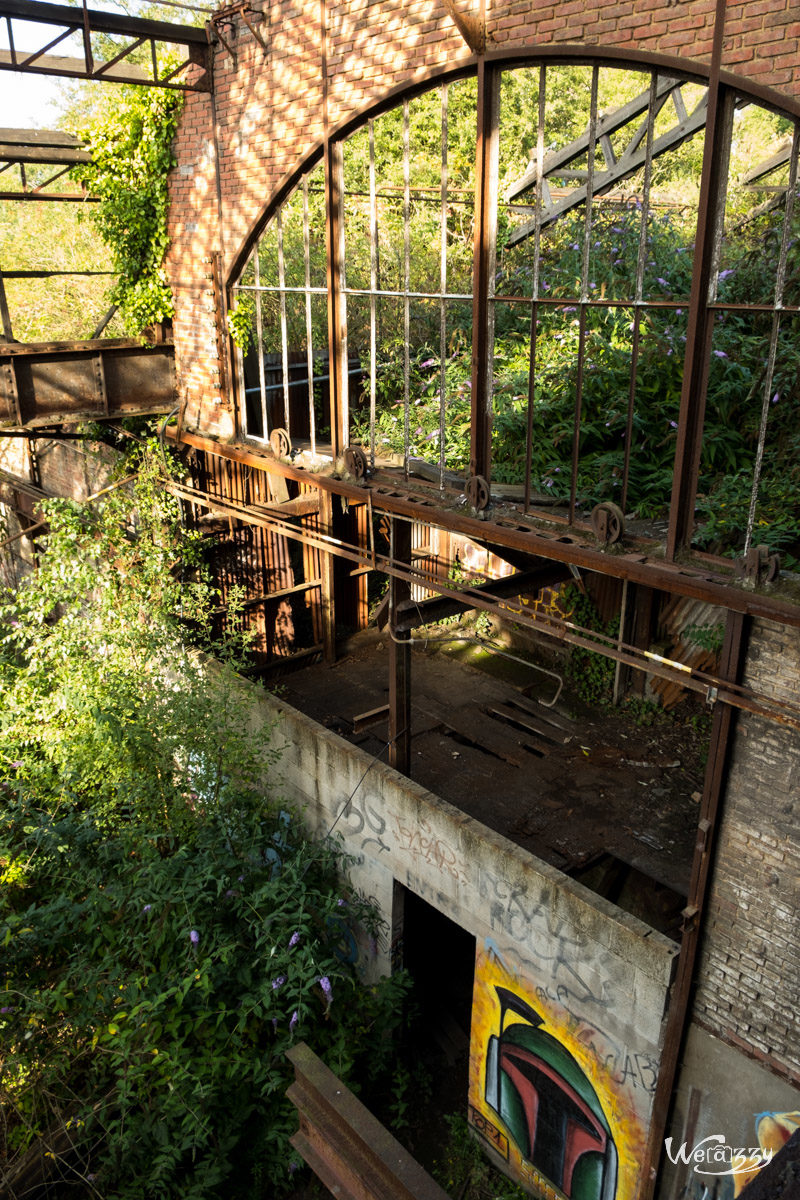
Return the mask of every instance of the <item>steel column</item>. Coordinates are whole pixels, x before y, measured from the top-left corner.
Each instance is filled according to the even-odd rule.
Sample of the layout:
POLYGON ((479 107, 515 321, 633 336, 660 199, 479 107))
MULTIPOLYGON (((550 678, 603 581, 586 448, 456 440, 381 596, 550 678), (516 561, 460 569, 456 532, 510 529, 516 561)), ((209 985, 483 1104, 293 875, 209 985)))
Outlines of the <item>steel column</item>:
MULTIPOLYGON (((650 1130, 646 1154, 642 1200, 651 1200, 656 1185, 659 1164, 664 1152, 664 1140, 681 1049, 686 1035, 695 963, 704 926, 705 905, 727 781, 737 711, 721 698, 715 706, 687 906, 684 912, 683 934, 675 978, 671 990, 659 1074, 653 1102, 650 1130)), ((751 622, 741 614, 729 612, 719 672, 722 678, 738 686, 742 676, 751 622)))
POLYGON ((708 104, 693 275, 690 296, 686 349, 674 468, 666 558, 672 561, 679 551, 690 544, 694 526, 694 510, 699 472, 714 315, 709 312, 710 287, 721 235, 735 94, 720 83, 726 0, 717 0, 712 58, 708 90, 708 104))
POLYGON ((482 56, 478 61, 477 116, 478 120, 475 189, 475 223, 473 269, 473 342, 471 380, 471 433, 470 474, 484 477, 488 483, 491 476, 491 452, 494 294, 497 212, 499 97, 500 71, 486 64, 482 56))
MULTIPOLYGON (((389 617, 388 630, 390 639, 389 656, 389 764, 404 775, 410 776, 411 672, 411 641, 409 632, 398 632, 399 608, 410 599, 410 583, 405 579, 392 574, 389 585, 389 617)), ((390 558, 393 563, 411 564, 411 522, 393 517, 390 528, 390 558)))

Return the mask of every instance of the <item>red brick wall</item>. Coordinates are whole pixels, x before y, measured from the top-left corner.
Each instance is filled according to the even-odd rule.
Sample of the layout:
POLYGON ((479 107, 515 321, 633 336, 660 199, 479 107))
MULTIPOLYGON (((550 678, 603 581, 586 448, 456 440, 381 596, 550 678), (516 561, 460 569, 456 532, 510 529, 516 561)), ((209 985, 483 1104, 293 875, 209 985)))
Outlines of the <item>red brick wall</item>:
MULTIPOLYGON (((233 432, 232 412, 217 356, 217 330, 209 261, 212 252, 220 251, 225 276, 244 240, 279 182, 322 137, 324 126, 322 63, 327 54, 328 120, 332 128, 396 86, 422 75, 468 60, 471 53, 441 0, 327 0, 327 38, 322 35, 323 0, 276 0, 264 6, 264 21, 257 27, 267 49, 262 48, 237 14, 220 27, 236 57, 220 42, 214 57, 215 97, 189 94, 175 147, 178 164, 172 175, 171 249, 167 271, 176 293, 175 341, 179 381, 188 426, 227 436, 233 432), (219 198, 215 164, 215 110, 219 153, 219 198)), ((487 50, 503 53, 536 46, 586 45, 664 54, 709 64, 715 0, 566 0, 544 4, 531 0, 486 0, 487 50)), ((792 0, 752 0, 727 6, 723 68, 800 99, 800 12, 792 0)), ((456 0, 464 15, 477 14, 478 0, 456 0)))

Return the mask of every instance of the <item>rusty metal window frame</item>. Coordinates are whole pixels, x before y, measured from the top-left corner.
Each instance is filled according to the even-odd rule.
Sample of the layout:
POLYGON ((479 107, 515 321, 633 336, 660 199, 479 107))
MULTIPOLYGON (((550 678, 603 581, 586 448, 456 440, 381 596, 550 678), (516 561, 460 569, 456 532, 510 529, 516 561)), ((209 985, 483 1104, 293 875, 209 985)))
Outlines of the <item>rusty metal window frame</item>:
MULTIPOLYGON (((509 59, 481 57, 476 69, 437 73, 350 121, 341 132, 334 131, 327 142, 333 168, 325 177, 327 221, 337 218, 335 236, 328 239, 328 288, 310 286, 307 240, 305 287, 287 287, 282 266, 278 286, 232 284, 233 292, 252 290, 256 295, 257 337, 263 343, 262 295, 277 291, 283 315, 288 295, 296 291, 305 297, 307 332, 311 331, 311 297, 334 293, 339 315, 336 342, 330 345, 330 373, 337 373, 338 388, 332 391, 331 427, 346 445, 349 429, 346 302, 349 297, 366 299, 369 309, 369 463, 374 467, 377 396, 376 306, 383 297, 401 301, 403 316, 403 462, 407 473, 409 465, 410 374, 409 315, 412 301, 433 301, 438 305, 441 370, 438 472, 440 486, 444 486, 446 303, 474 301, 479 318, 473 333, 483 352, 483 384, 488 390, 488 414, 473 409, 473 427, 489 416, 476 466, 491 474, 491 359, 494 312, 498 303, 527 303, 530 308, 530 360, 523 510, 553 520, 554 513, 537 509, 531 497, 532 421, 537 353, 537 320, 543 308, 575 306, 580 314, 569 512, 561 520, 579 524, 577 486, 588 314, 606 307, 631 310, 630 362, 620 500, 624 511, 629 495, 634 414, 643 316, 648 309, 685 310, 694 303, 702 334, 687 352, 683 367, 684 381, 693 372, 694 394, 682 403, 674 465, 667 554, 671 558, 692 539, 689 514, 694 505, 711 347, 709 320, 738 306, 719 300, 713 268, 706 293, 698 299, 663 300, 644 296, 643 287, 655 137, 656 98, 665 81, 694 82, 708 88, 709 121, 724 155, 729 149, 731 133, 721 116, 713 125, 711 110, 723 112, 733 93, 745 102, 769 108, 794 122, 794 141, 780 259, 773 304, 738 305, 742 311, 772 315, 771 334, 765 346, 767 359, 745 546, 753 541, 755 516, 766 450, 769 409, 783 319, 800 313, 800 307, 783 303, 790 223, 796 206, 799 112, 793 112, 787 97, 751 94, 745 82, 705 78, 682 70, 676 60, 658 64, 589 51, 554 60, 588 67, 592 70, 587 189, 579 296, 550 298, 541 289, 542 206, 544 110, 548 71, 553 57, 539 51, 509 59), (448 191, 447 91, 450 81, 479 74, 479 96, 476 124, 479 138, 496 136, 496 85, 502 72, 522 66, 540 69, 537 129, 533 288, 529 297, 494 295, 494 271, 477 272, 479 246, 491 265, 497 216, 497 162, 489 144, 488 171, 476 171, 475 214, 481 228, 476 232, 472 293, 449 292, 447 273, 447 208, 454 198, 448 191), (592 178, 595 150, 603 136, 598 126, 597 85, 599 70, 623 66, 650 74, 650 101, 646 123, 642 215, 636 273, 629 296, 603 300, 588 294, 588 257, 592 234, 592 178), (438 88, 441 95, 442 129, 440 208, 440 277, 438 290, 423 292, 411 288, 409 214, 412 191, 409 178, 408 112, 413 96, 438 88), (403 288, 383 289, 377 267, 379 185, 375 173, 374 119, 394 106, 403 109, 403 288), (369 286, 360 288, 347 286, 342 154, 348 138, 366 126, 369 130, 369 286)), ((710 261, 718 257, 727 181, 726 172, 721 179, 703 182, 697 217, 697 235, 715 246, 710 261)), ((307 224, 307 178, 319 158, 319 149, 295 177, 303 188, 307 224)), ((282 314, 283 404, 287 410, 287 345, 282 314)), ((260 384, 264 430, 261 440, 267 440, 265 385, 260 384)), ((309 385, 309 403, 314 441, 312 389, 309 385)), ((482 381, 473 375, 473 396, 482 381)), ((703 145, 709 146, 710 134, 706 128, 703 145)), ((239 279, 247 262, 240 257, 239 279)), ((284 189, 283 204, 294 191, 284 189)))

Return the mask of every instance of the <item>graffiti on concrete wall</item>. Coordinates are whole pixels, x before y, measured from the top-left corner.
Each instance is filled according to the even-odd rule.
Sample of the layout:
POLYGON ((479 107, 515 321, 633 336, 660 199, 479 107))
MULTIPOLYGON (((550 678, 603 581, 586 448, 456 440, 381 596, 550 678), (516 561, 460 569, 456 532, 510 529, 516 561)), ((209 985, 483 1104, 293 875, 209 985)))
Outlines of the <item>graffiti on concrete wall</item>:
POLYGON ((508 1174, 552 1200, 618 1200, 635 1194, 646 1134, 632 1093, 636 1090, 632 1080, 621 1081, 581 1035, 580 1024, 556 1005, 549 1004, 546 994, 534 981, 516 974, 491 942, 478 949, 473 1006, 470 1072, 470 1121, 474 1131, 505 1161, 508 1174))

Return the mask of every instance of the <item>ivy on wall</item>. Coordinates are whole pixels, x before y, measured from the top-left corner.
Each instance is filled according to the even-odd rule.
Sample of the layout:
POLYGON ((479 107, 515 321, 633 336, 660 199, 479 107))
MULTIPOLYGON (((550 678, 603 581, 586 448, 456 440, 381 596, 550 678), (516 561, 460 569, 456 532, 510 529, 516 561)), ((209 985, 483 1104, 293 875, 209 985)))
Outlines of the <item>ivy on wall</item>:
POLYGON ((92 206, 91 217, 110 252, 119 278, 110 298, 119 305, 127 331, 136 336, 149 325, 173 316, 174 304, 163 266, 167 249, 168 173, 175 164, 172 148, 182 102, 180 92, 127 85, 111 106, 93 120, 90 130, 81 132, 92 154, 92 162, 75 167, 73 174, 100 202, 92 206))

